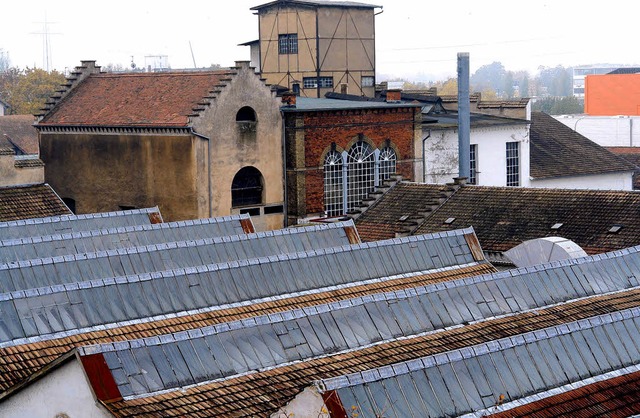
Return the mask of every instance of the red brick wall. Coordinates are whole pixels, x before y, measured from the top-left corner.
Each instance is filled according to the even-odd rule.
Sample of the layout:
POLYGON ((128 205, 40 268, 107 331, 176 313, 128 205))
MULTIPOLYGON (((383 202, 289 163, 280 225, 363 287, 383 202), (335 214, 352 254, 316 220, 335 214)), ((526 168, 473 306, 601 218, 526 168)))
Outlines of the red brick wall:
POLYGON ((409 107, 386 109, 327 111, 306 113, 303 118, 304 124, 304 167, 288 166, 293 169, 305 169, 305 213, 296 213, 300 217, 322 213, 324 209, 323 197, 324 191, 322 164, 324 155, 334 142, 338 151, 348 150, 361 134, 372 143, 375 148, 383 148, 388 140, 397 153, 397 172, 407 179, 413 180, 414 139, 414 129, 420 129, 420 125, 414 127, 415 114, 419 109, 409 107))

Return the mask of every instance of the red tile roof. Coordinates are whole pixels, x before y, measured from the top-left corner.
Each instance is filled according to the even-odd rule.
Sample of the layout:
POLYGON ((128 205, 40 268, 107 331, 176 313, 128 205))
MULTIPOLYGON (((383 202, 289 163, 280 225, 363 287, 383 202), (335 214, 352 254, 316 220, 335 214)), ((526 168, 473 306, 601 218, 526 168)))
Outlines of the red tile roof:
POLYGON ((38 133, 34 126, 35 120, 32 115, 11 115, 9 116, 0 116, 0 138, 4 138, 10 141, 14 145, 21 149, 26 154, 39 154, 38 133))
POLYGON ((38 125, 97 126, 138 126, 189 127, 189 115, 193 114, 195 109, 200 107, 223 80, 235 74, 227 69, 218 71, 151 73, 129 73, 119 74, 109 73, 91 74, 68 94, 38 125))
POLYGON ((610 417, 627 417, 633 415, 640 414, 640 372, 635 372, 607 379, 566 392, 517 407, 486 416, 493 418, 544 418, 567 417, 580 418, 605 416, 610 417))
POLYGON ((45 184, 39 184, 35 185, 8 187, 0 188, 0 222, 16 220, 51 216, 72 214, 71 212, 49 185, 45 184))

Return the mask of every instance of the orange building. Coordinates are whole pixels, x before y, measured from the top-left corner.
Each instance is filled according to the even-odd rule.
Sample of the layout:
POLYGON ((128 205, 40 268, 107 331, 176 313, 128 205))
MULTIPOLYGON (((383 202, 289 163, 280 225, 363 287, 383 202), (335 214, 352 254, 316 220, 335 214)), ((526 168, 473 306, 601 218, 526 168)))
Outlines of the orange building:
POLYGON ((585 79, 585 114, 592 116, 613 116, 617 115, 636 116, 640 115, 640 73, 635 74, 618 74, 588 75, 585 79))

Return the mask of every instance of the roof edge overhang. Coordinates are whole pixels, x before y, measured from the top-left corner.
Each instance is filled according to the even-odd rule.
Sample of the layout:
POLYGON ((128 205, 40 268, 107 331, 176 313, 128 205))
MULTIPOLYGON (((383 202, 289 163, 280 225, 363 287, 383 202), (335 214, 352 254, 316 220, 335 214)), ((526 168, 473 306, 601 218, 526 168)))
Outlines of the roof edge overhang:
POLYGON ((193 127, 191 124, 183 125, 97 125, 72 125, 50 124, 44 124, 34 125, 41 132, 49 133, 56 132, 91 133, 106 134, 121 133, 132 134, 190 134, 193 127))
POLYGON ((76 358, 76 349, 71 349, 71 350, 52 361, 37 371, 31 374, 24 380, 19 383, 12 386, 0 394, 0 403, 4 402, 7 399, 16 394, 25 388, 36 382, 44 377, 49 373, 76 358))
POLYGON ((384 6, 363 3, 351 2, 342 2, 336 1, 334 5, 327 1, 321 2, 293 0, 276 0, 264 4, 252 7, 248 10, 258 11, 282 5, 283 6, 294 5, 311 8, 324 7, 347 8, 373 9, 378 8, 382 9, 384 6))
MULTIPOLYGON (((533 181, 537 180, 560 179, 575 177, 592 176, 596 176, 606 174, 617 174, 615 173, 624 174, 629 174, 631 175, 635 173, 634 169, 619 170, 617 169, 613 169, 609 170, 603 170, 598 172, 586 173, 577 173, 561 175, 551 175, 539 176, 537 177, 531 174, 530 175, 530 179, 533 181)), ((633 191, 632 189, 628 191, 633 191)))

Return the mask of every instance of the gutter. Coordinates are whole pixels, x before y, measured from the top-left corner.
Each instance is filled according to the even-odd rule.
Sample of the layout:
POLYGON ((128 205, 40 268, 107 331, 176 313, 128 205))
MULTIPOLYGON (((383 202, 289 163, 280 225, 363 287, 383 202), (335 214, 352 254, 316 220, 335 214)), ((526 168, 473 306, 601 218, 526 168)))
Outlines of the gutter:
POLYGON ((191 126, 190 133, 195 136, 202 139, 206 140, 208 144, 207 149, 207 171, 208 193, 208 209, 210 219, 213 217, 212 204, 212 190, 211 167, 211 154, 212 142, 210 138, 198 133, 191 126))

